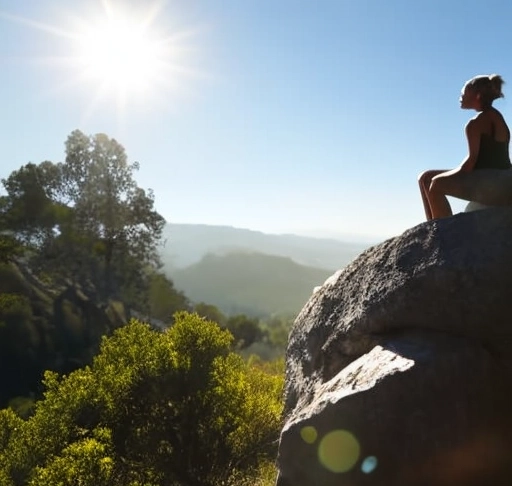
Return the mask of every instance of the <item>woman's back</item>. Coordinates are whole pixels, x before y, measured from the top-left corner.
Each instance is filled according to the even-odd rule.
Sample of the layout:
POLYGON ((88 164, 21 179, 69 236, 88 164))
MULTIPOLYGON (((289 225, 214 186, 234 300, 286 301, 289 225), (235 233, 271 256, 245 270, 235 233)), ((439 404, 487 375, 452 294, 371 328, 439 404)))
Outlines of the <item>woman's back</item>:
POLYGON ((493 137, 496 141, 509 143, 510 137, 510 132, 502 114, 494 108, 483 111, 476 116, 482 133, 493 137))
POLYGON ((486 169, 509 169, 511 166, 509 155, 509 151, 510 131, 502 115, 498 110, 491 108, 480 113, 477 118, 481 133, 479 151, 476 163, 473 170, 486 169))

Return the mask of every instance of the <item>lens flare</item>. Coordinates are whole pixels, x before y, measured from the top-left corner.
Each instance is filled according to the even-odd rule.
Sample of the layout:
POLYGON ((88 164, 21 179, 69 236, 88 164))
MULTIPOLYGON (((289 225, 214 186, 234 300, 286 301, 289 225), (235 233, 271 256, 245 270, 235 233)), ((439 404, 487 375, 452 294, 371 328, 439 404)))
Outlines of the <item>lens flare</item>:
POLYGON ((302 428, 300 433, 301 437, 304 441, 305 442, 309 444, 312 444, 317 440, 318 434, 317 430, 312 426, 306 426, 302 428))
POLYGON ((378 459, 374 456, 367 456, 362 463, 361 468, 362 472, 366 474, 369 474, 375 470, 378 464, 378 459))
POLYGON ((353 434, 345 430, 335 430, 325 435, 321 440, 318 451, 318 456, 321 464, 330 471, 336 473, 342 473, 350 471, 354 467, 358 460, 360 455, 360 444, 353 434))

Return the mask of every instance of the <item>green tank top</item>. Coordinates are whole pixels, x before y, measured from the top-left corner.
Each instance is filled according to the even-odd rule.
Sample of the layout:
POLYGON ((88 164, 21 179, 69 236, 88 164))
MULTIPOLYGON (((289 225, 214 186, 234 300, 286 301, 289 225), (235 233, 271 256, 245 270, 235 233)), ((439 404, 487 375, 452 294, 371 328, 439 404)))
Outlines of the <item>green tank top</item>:
POLYGON ((507 169, 511 168, 511 164, 509 156, 509 142, 497 141, 494 138, 494 126, 491 135, 485 134, 481 134, 480 147, 476 163, 473 170, 484 169, 507 169))

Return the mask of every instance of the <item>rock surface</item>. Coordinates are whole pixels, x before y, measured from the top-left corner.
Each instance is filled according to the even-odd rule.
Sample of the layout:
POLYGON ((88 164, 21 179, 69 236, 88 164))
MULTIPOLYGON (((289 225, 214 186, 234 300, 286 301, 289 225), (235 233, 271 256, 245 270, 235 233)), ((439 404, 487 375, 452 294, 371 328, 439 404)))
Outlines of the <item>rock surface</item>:
POLYGON ((347 267, 334 275, 314 293, 297 318, 291 333, 287 351, 285 423, 280 439, 277 486, 436 485, 499 485, 512 483, 512 235, 512 209, 501 208, 478 211, 421 224, 363 253, 347 267))
POLYGON ((128 309, 119 301, 110 301, 106 303, 98 303, 93 297, 86 295, 81 288, 68 282, 59 286, 52 282, 43 282, 34 275, 27 266, 19 262, 0 265, 0 384, 0 407, 5 407, 12 398, 19 396, 31 396, 40 389, 42 373, 46 370, 52 370, 64 374, 89 364, 98 350, 102 336, 107 335, 127 322, 130 317, 128 309))

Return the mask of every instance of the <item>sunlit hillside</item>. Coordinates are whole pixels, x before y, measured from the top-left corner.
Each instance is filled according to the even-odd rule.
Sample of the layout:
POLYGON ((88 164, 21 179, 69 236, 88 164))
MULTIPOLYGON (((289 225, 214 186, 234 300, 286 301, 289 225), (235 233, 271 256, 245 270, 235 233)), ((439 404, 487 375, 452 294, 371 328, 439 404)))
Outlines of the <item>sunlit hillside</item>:
POLYGON ((241 313, 256 316, 263 316, 275 314, 297 314, 310 296, 315 286, 321 285, 332 271, 299 265, 289 258, 255 253, 239 252, 225 255, 206 255, 201 261, 186 268, 169 272, 169 276, 174 281, 177 288, 184 291, 189 298, 196 302, 206 302, 216 306, 228 315, 241 313))

